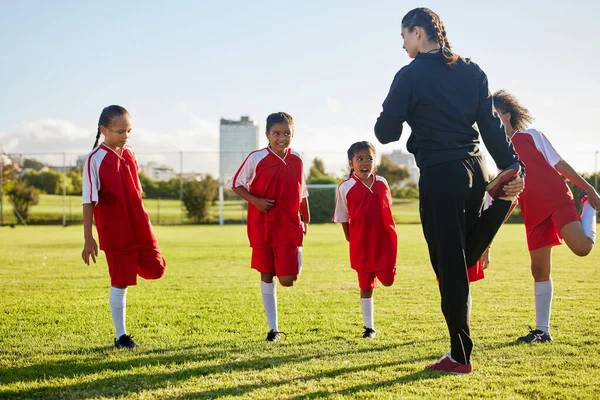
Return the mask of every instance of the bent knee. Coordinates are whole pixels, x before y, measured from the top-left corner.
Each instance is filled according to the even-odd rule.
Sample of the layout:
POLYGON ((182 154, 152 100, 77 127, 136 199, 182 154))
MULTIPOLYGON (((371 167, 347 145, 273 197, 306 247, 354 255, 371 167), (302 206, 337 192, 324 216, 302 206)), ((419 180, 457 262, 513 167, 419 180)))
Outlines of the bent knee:
POLYGON ((390 281, 392 282, 380 282, 383 286, 388 287, 393 285, 394 283, 394 281, 390 281))
POLYGON ((285 277, 278 277, 279 282, 281 286, 288 287, 293 287, 297 279, 297 276, 287 276, 285 277))
POLYGON ((584 257, 590 254, 591 250, 593 249, 593 245, 591 241, 587 244, 582 246, 578 246, 572 249, 573 253, 578 256, 580 257, 584 257))

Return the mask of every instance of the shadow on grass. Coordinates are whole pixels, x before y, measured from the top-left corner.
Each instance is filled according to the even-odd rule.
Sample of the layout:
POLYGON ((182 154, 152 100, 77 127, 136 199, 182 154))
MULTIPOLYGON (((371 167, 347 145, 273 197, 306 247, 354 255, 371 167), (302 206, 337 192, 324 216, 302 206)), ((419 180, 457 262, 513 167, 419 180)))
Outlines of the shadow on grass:
MULTIPOLYGON (((336 357, 353 354, 364 354, 364 359, 378 359, 378 354, 406 346, 414 346, 417 342, 410 342, 339 351, 325 351, 321 348, 313 348, 295 352, 291 354, 231 361, 237 355, 244 356, 248 351, 227 342, 216 342, 202 347, 207 350, 189 349, 170 351, 163 351, 159 356, 150 352, 136 356, 136 352, 130 353, 135 359, 108 361, 99 358, 75 359, 59 362, 52 362, 11 369, 0 370, 0 382, 5 385, 11 383, 39 382, 41 387, 26 389, 5 389, 0 392, 0 397, 7 397, 13 399, 49 398, 119 397, 142 391, 151 391, 176 386, 186 381, 215 374, 227 374, 246 371, 258 372, 287 364, 296 364, 322 358, 336 357), (58 379, 85 379, 89 375, 100 374, 107 371, 130 371, 139 367, 142 371, 134 373, 82 382, 59 384, 58 379), (179 369, 174 372, 148 372, 147 367, 168 365, 170 369, 179 369), (185 367, 187 363, 213 362, 209 365, 185 367)), ((222 387, 207 391, 194 393, 190 398, 209 398, 227 395, 243 395, 262 387, 270 387, 288 384, 294 382, 297 378, 271 382, 259 382, 252 384, 222 387)), ((421 360, 412 358, 408 360, 357 367, 341 368, 309 375, 299 379, 308 380, 317 380, 327 377, 334 377, 366 369, 399 365, 433 359, 427 356, 421 360)), ((228 385, 228 379, 223 379, 223 385, 228 385)))

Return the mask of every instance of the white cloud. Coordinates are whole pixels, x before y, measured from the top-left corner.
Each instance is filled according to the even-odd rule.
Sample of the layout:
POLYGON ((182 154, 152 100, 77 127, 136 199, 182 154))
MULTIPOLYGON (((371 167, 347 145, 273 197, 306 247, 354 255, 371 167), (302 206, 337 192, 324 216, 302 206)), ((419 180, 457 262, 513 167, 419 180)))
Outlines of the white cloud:
POLYGON ((544 97, 543 99, 543 103, 545 107, 550 108, 552 108, 554 105, 554 100, 552 98, 548 97, 544 97))
POLYGON ((340 106, 339 101, 329 96, 326 96, 325 99, 326 106, 328 111, 332 113, 336 113, 340 110, 340 106))

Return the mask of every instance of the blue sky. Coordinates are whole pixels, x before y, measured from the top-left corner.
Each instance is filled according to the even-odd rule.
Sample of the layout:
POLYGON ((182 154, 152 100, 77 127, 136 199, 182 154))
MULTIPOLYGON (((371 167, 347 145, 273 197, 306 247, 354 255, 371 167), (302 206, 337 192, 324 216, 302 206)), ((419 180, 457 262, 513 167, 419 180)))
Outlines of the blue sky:
MULTIPOLYGON (((321 155, 334 173, 341 169, 347 147, 356 140, 375 140, 372 128, 395 72, 410 61, 401 47, 400 22, 405 13, 416 6, 428 6, 442 17, 455 52, 472 58, 488 73, 492 91, 503 88, 517 95, 537 119, 533 126, 543 131, 562 156, 578 170, 593 171, 595 150, 600 150, 596 121, 600 108, 596 99, 600 85, 597 76, 600 54, 596 28, 600 7, 597 2, 572 1, 550 6, 545 1, 463 2, 432 1, 426 4, 409 1, 256 1, 43 1, 26 0, 17 2, 2 1, 0 19, 0 150, 25 153, 44 152, 87 152, 92 145, 99 113, 108 104, 122 104, 132 113, 134 133, 132 144, 143 157, 173 164, 175 155, 157 156, 162 152, 180 151, 217 152, 218 148, 218 119, 250 115, 264 130, 264 118, 271 112, 282 110, 291 113, 296 120, 296 135, 293 146, 308 156, 321 155)), ((198 153, 186 168, 217 172, 217 157, 198 153)), ((409 127, 399 143, 376 147, 382 152, 405 148, 409 127)))

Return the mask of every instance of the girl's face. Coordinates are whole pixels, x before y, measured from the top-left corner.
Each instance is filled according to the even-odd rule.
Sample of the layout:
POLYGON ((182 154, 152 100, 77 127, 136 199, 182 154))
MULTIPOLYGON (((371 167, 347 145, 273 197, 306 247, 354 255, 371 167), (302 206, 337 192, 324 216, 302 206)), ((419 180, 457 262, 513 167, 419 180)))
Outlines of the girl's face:
POLYGON ((288 148, 289 148, 293 134, 293 126, 290 126, 286 121, 281 123, 276 123, 271 126, 268 132, 266 132, 266 136, 269 142, 269 146, 275 153, 281 157, 285 156, 288 148))
POLYGON ((129 139, 132 128, 130 118, 128 115, 115 117, 108 126, 101 126, 101 132, 105 137, 104 142, 107 146, 116 151, 122 149, 129 139))
POLYGON ((510 122, 511 116, 511 114, 507 112, 505 112, 499 108, 495 108, 495 109, 498 114, 500 119, 501 119, 502 123, 505 128, 507 127, 512 128, 512 126, 510 122))
POLYGON ((421 28, 419 27, 414 27, 412 32, 407 28, 402 28, 403 47, 408 54, 411 59, 414 59, 419 51, 421 28))
POLYGON ((369 149, 363 149, 355 152, 353 158, 349 161, 349 165, 358 178, 364 181, 368 180, 373 174, 375 169, 374 158, 374 153, 369 149))

